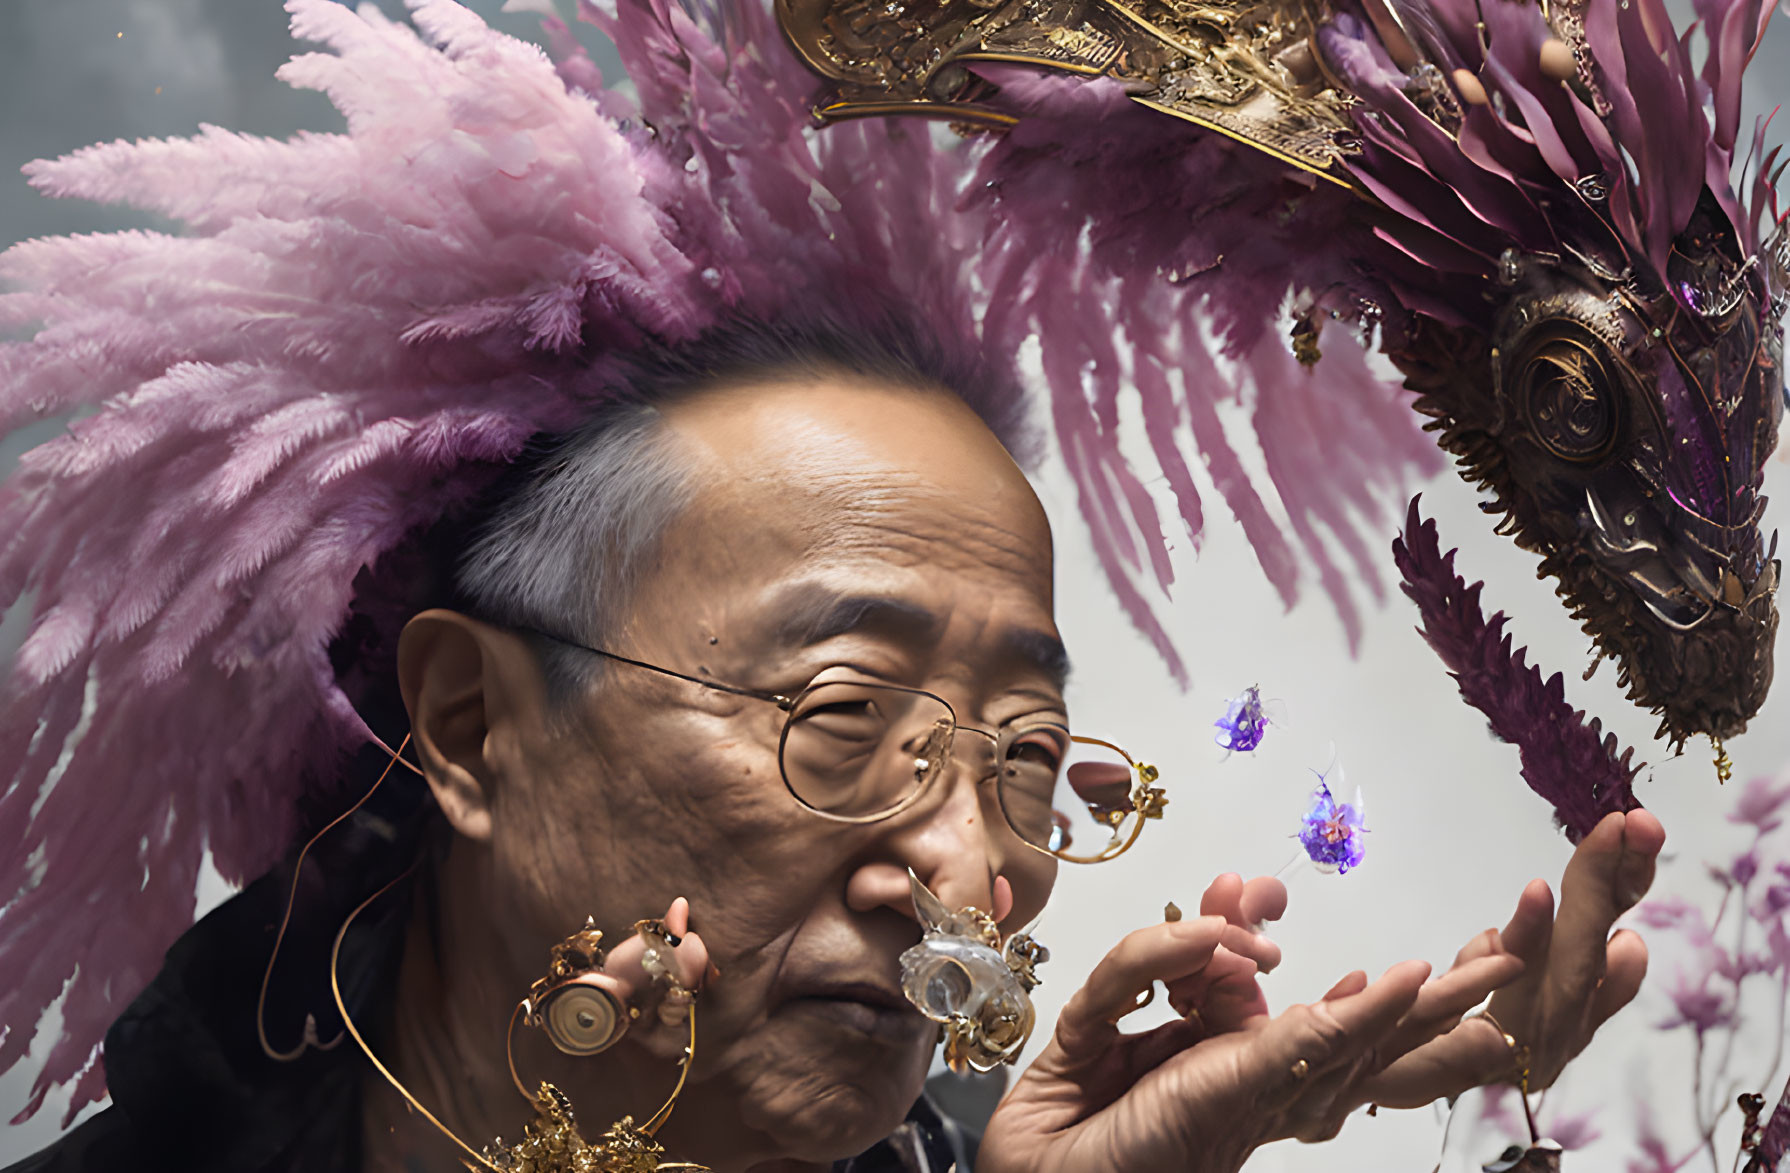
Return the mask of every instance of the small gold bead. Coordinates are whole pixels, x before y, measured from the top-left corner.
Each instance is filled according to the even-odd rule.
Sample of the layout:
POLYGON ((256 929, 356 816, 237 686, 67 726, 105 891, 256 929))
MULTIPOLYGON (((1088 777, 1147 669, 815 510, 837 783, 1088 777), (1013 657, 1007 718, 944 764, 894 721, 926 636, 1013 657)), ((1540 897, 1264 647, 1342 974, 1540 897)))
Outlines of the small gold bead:
POLYGON ((1556 81, 1568 81, 1577 75, 1577 64, 1571 49, 1563 42, 1556 38, 1547 38, 1541 45, 1539 55, 1539 65, 1543 74, 1556 81))
POLYGON ((1456 69, 1452 76, 1455 86, 1463 101, 1472 106, 1485 106, 1489 104, 1489 98, 1486 90, 1476 75, 1465 69, 1456 69))

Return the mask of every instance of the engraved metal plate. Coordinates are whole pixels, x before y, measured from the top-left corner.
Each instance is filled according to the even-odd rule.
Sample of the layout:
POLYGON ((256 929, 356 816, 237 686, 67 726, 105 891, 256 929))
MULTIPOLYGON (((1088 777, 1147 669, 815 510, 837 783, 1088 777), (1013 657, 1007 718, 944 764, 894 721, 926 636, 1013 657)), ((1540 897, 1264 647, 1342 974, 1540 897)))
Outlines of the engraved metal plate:
POLYGON ((1305 170, 1345 183, 1338 164, 1353 152, 1348 113, 1351 98, 1332 83, 1321 67, 1313 37, 1328 8, 1295 0, 776 0, 779 20, 797 51, 829 84, 815 111, 820 120, 909 112, 989 127, 1005 126, 1014 119, 989 101, 994 89, 968 68, 983 62, 1015 63, 1082 75, 1111 75, 1126 82, 1136 102, 1225 134, 1305 170))

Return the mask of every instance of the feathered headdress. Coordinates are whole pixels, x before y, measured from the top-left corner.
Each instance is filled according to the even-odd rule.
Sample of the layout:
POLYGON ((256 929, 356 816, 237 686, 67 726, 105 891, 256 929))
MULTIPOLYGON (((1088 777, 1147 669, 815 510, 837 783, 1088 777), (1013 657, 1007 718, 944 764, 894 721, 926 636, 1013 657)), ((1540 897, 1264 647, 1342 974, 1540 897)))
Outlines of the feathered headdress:
MULTIPOLYGON (((227 879, 258 875, 289 846, 301 795, 330 790, 343 755, 370 738, 330 658, 363 572, 473 494, 536 433, 566 428, 602 398, 636 348, 686 340, 734 320, 864 313, 895 300, 919 312, 942 346, 999 373, 1041 324, 1052 417, 1106 566, 1134 618, 1152 624, 1136 575, 1169 580, 1163 536, 1145 487, 1118 450, 1119 375, 1110 317, 1165 331, 1134 368, 1157 457, 1193 534, 1202 526, 1199 500, 1174 428, 1187 421, 1209 470, 1289 602, 1302 547, 1347 616, 1344 578, 1323 553, 1322 526, 1376 582, 1362 530, 1381 489, 1437 463, 1392 389, 1370 374, 1359 346, 1333 347, 1323 386, 1235 319, 1221 323, 1244 383, 1207 377, 1185 290, 1166 281, 1123 283, 1110 238, 1077 250, 1075 230, 1052 246, 1053 263, 1020 267, 988 204, 962 205, 976 180, 976 152, 937 149, 922 127, 871 123, 818 133, 809 127, 811 81, 759 4, 625 0, 612 16, 585 10, 617 44, 637 98, 607 87, 559 25, 562 62, 491 30, 450 0, 412 0, 415 30, 326 0, 289 0, 295 35, 327 46, 284 67, 285 82, 326 92, 347 118, 347 131, 272 142, 205 127, 194 139, 101 145, 27 170, 47 194, 132 204, 181 222, 184 235, 140 232, 29 241, 0 256, 0 320, 37 333, 0 349, 0 429, 75 414, 67 434, 28 453, 0 495, 0 605, 30 595, 36 610, 0 712, 0 1023, 0 1071, 27 1055, 43 1012, 65 990, 64 1025, 23 1116, 54 1086, 76 1079, 70 1113, 104 1093, 97 1042, 193 915, 195 879, 206 851, 227 879), (1224 410, 1239 395, 1267 457, 1268 481, 1252 480, 1226 440, 1224 410), (1293 538, 1272 518, 1272 494, 1285 504, 1293 538)), ((1262 231, 1259 264, 1290 276, 1299 246, 1262 231)), ((1273 198, 1283 179, 1239 173, 1238 196, 1273 198)), ((1268 315, 1284 288, 1268 277, 1255 298, 1268 315)), ((1230 221, 1248 234, 1263 226, 1254 214, 1230 221)))

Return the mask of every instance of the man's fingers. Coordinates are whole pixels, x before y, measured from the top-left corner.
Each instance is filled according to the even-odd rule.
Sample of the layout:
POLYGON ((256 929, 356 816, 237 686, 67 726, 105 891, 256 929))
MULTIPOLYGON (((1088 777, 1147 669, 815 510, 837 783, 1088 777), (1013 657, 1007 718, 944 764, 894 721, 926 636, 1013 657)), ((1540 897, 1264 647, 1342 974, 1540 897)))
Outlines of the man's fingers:
POLYGON ((1263 1027, 1255 1042, 1237 1056, 1242 1086, 1256 1090, 1255 1103, 1288 1103, 1319 1076, 1352 1062, 1371 1049, 1377 1048, 1414 1003, 1430 968, 1427 963, 1412 961, 1398 964, 1358 993, 1289 1009, 1263 1027))
MULTIPOLYGON (((680 942, 670 950, 670 972, 688 990, 698 990, 704 985, 710 970, 709 953, 699 934, 689 931, 690 914, 688 901, 680 896, 671 904, 662 920, 665 930, 680 942)), ((645 971, 643 960, 649 944, 639 935, 631 933, 607 952, 605 971, 620 983, 630 998, 640 998, 649 1002, 656 1000, 659 983, 645 971)))
POLYGON ((1261 973, 1269 973, 1281 963, 1282 951, 1274 941, 1251 930, 1234 926, 1237 930, 1226 940, 1226 948, 1249 958, 1261 973))
POLYGON ((1421 1016, 1437 1022, 1461 1015, 1485 999, 1495 990, 1513 981, 1525 971, 1520 959, 1508 954, 1498 954, 1469 961, 1424 985, 1413 1007, 1413 1017, 1421 1016))
POLYGON ((1387 1065, 1384 1071, 1373 1075, 1349 1091, 1351 1105, 1370 1100, 1393 1107, 1416 1106, 1443 1095, 1451 1095, 1485 1081, 1489 1073, 1502 1074, 1502 1069, 1487 1066, 1500 1061, 1476 1028, 1461 1023, 1461 1016, 1495 989, 1516 979, 1523 971, 1521 960, 1507 954, 1498 953, 1461 962, 1441 977, 1423 985, 1409 1011, 1376 1049, 1376 1059, 1387 1065))
POLYGON ((1080 1062, 1110 1045, 1118 1036, 1113 1023, 1136 1007, 1139 997, 1158 980, 1171 982, 1197 972, 1209 963, 1219 944, 1242 944, 1250 935, 1216 915, 1148 926, 1128 934, 1096 967, 1082 988, 1071 997, 1059 1016, 1056 1041, 1071 1062, 1080 1062))
POLYGON ((1594 1030, 1630 1002, 1639 991, 1648 967, 1648 952, 1642 937, 1630 930, 1620 930, 1610 939, 1606 951, 1606 974, 1592 1002, 1591 1025, 1594 1030))
POLYGON ((1651 886, 1659 856, 1666 839, 1665 829, 1656 816, 1642 808, 1626 813, 1624 828, 1624 857, 1617 874, 1615 895, 1621 911, 1625 912, 1639 902, 1651 886))
POLYGON ((1381 1057, 1389 1062, 1455 1027, 1463 1014, 1486 999, 1492 992, 1518 978, 1524 969, 1520 960, 1510 955, 1499 954, 1475 959, 1460 965, 1422 987, 1412 1007, 1381 1051, 1381 1057))
POLYGON ((1406 1054, 1377 1075, 1362 1083, 1357 1096, 1389 1108, 1416 1108, 1476 1087, 1513 1078, 1520 1070, 1518 1058, 1497 1029, 1484 1019, 1475 1018, 1466 1020, 1451 1031, 1406 1054))
POLYGON ((1233 923, 1259 932, 1264 923, 1275 921, 1284 915, 1288 899, 1285 884, 1273 876, 1258 876, 1245 882, 1236 873, 1227 873, 1216 878, 1203 894, 1200 909, 1202 915, 1222 915, 1233 923))
POLYGON ((1251 958, 1262 973, 1270 972, 1280 964, 1282 956, 1279 946, 1264 936, 1259 936, 1261 922, 1276 919, 1284 913, 1286 902, 1285 886, 1271 877, 1259 877, 1246 883, 1236 873, 1227 873, 1216 878, 1202 895, 1200 910, 1202 916, 1217 916, 1255 935, 1253 941, 1237 951, 1251 958))
POLYGON ((1169 1005, 1185 1019, 1197 1013, 1198 1021, 1207 1034, 1225 1033, 1239 1028, 1250 1019, 1268 1014, 1266 1000, 1256 980, 1259 970, 1253 960, 1238 955, 1221 945, 1202 969, 1191 975, 1166 983, 1169 1005))
POLYGON ((1454 958, 1453 967, 1459 967, 1479 958, 1496 955, 1504 952, 1501 936, 1496 929, 1488 929, 1468 941, 1454 958))
POLYGON ((1656 818, 1644 812, 1633 812, 1634 836, 1628 835, 1630 816, 1618 813, 1606 816, 1580 844, 1568 865, 1562 881, 1560 906, 1554 927, 1549 969, 1550 983, 1568 1004, 1582 1004, 1603 977, 1607 943, 1613 923, 1647 888, 1664 834, 1656 818))
POLYGON ((1202 895, 1200 903, 1200 915, 1205 916, 1222 916, 1234 924, 1243 925, 1241 906, 1245 885, 1240 874, 1226 873, 1215 878, 1202 895))
POLYGON ((1538 969, 1537 963, 1546 961, 1553 924, 1554 905, 1552 892, 1544 879, 1531 880, 1521 894, 1516 909, 1500 935, 1503 950, 1522 958, 1532 969, 1538 969))
POLYGON ((1269 922, 1278 921, 1284 914, 1289 900, 1285 884, 1277 878, 1270 876, 1258 876, 1244 883, 1241 899, 1241 913, 1246 927, 1261 926, 1269 922))
POLYGON ((1526 1021, 1537 1004, 1549 973, 1548 965, 1553 928, 1554 901, 1552 892, 1544 880, 1531 880, 1522 892, 1513 915, 1499 936, 1500 950, 1523 960, 1527 979, 1502 990, 1494 1000, 1493 1009, 1503 1019, 1526 1021))

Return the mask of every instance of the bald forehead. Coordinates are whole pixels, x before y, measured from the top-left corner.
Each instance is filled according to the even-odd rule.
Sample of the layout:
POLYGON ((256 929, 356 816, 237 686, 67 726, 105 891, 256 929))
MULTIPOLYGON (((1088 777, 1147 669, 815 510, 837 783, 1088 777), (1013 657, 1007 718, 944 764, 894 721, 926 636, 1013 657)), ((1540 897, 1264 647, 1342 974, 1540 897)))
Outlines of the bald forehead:
POLYGON ((1050 556, 1048 520, 1024 476, 997 438, 971 409, 948 391, 900 386, 845 374, 808 374, 714 388, 684 399, 664 412, 672 446, 687 460, 699 497, 718 497, 736 506, 805 511, 811 523, 823 520, 812 511, 825 502, 851 513, 873 508, 893 497, 924 498, 970 525, 994 524, 1026 547, 1031 557, 1050 556))
POLYGON ((1052 618, 1052 540, 1044 512, 1016 463, 975 413, 949 392, 846 378, 810 377, 708 390, 678 401, 663 414, 669 453, 688 473, 691 494, 632 610, 635 639, 648 642, 697 627, 704 650, 719 643, 738 657, 739 672, 788 670, 790 684, 813 677, 829 656, 846 656, 857 668, 919 684, 951 682, 964 698, 1016 689, 1058 704, 1067 662, 1052 618))
POLYGON ((1010 478, 1023 486, 1024 478, 1001 443, 972 409, 947 390, 899 385, 855 374, 815 372, 733 383, 704 390, 672 404, 664 413, 672 432, 708 460, 737 474, 750 475, 756 468, 795 460, 818 469, 834 458, 881 466, 887 470, 952 468, 987 474, 982 487, 998 491, 998 482, 1010 478))

